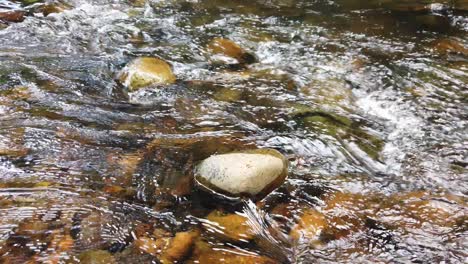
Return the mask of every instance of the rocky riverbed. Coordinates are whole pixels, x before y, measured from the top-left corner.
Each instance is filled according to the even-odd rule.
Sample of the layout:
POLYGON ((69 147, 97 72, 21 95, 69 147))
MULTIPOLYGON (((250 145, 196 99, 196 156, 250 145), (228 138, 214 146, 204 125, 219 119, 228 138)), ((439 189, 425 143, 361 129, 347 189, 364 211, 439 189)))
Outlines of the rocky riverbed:
POLYGON ((0 263, 434 263, 465 263, 467 254, 468 125, 468 5, 466 1, 396 0, 343 0, 321 1, 281 0, 262 1, 102 0, 0 0, 0 263))

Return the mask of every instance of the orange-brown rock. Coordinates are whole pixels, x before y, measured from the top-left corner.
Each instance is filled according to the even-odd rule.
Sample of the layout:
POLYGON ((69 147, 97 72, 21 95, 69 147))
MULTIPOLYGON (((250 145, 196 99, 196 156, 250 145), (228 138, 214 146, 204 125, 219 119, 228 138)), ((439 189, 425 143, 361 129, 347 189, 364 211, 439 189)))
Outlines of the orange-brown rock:
POLYGON ((370 203, 366 197, 360 194, 356 194, 343 192, 336 192, 326 196, 325 201, 326 205, 323 211, 328 223, 325 229, 323 230, 326 234, 331 235, 336 239, 344 237, 363 228, 365 221, 365 217, 372 217, 378 204, 374 203, 370 203))
POLYGON ((194 250, 192 256, 186 263, 191 263, 216 264, 220 263, 227 264, 279 264, 280 262, 267 257, 259 255, 255 253, 251 253, 232 248, 219 247, 215 247, 199 239, 194 246, 194 250))
POLYGON ((0 11, 0 21, 11 22, 22 22, 25 18, 26 12, 21 10, 13 10, 9 11, 0 11))
POLYGON ((392 223, 397 227, 404 228, 420 228, 423 224, 427 224, 443 226, 452 226, 457 221, 457 217, 463 215, 456 209, 459 208, 466 207, 466 202, 463 198, 453 195, 444 195, 432 194, 422 191, 413 191, 392 196, 388 200, 382 207, 382 211, 380 215, 384 220, 386 216, 386 212, 398 212, 400 217, 398 222, 393 221, 392 223))
POLYGON ((460 42, 454 39, 443 39, 438 41, 436 41, 434 46, 437 51, 442 54, 459 54, 463 55, 468 56, 468 48, 460 42))
POLYGON ((171 239, 169 246, 161 255, 161 263, 174 263, 181 260, 187 256, 190 252, 194 244, 195 240, 200 234, 196 231, 190 232, 182 232, 176 233, 175 237, 171 239))
POLYGON ((256 61, 256 58, 251 54, 247 52, 238 45, 232 41, 228 39, 220 38, 214 38, 208 45, 208 49, 211 53, 215 54, 219 54, 236 59, 240 63, 252 63, 256 61))
POLYGON ((53 238, 51 242, 50 243, 50 247, 52 247, 58 252, 65 252, 71 250, 74 244, 74 240, 73 239, 68 233, 66 234, 62 234, 56 231, 54 231, 53 238))
POLYGON ((48 230, 48 224, 39 220, 39 219, 35 217, 33 218, 22 222, 18 225, 18 229, 16 233, 22 235, 30 237, 36 237, 45 235, 48 230))
POLYGON ((144 252, 152 255, 158 258, 162 264, 171 263, 175 263, 182 260, 189 254, 196 239, 199 235, 199 231, 191 231, 189 232, 182 232, 176 233, 175 237, 165 237, 154 239, 147 237, 141 237, 134 241, 134 246, 144 252))
POLYGON ((147 237, 140 237, 133 242, 134 246, 143 252, 154 256, 158 256, 162 251, 169 243, 169 238, 164 238, 154 239, 147 237))
MULTIPOLYGON (((144 157, 144 153, 141 151, 135 151, 137 152, 117 155, 110 153, 107 157, 107 161, 111 168, 111 173, 119 177, 119 184, 130 185, 133 176, 144 157)), ((115 188, 103 190, 107 192, 109 191, 111 192, 118 190, 115 188)))
POLYGON ((248 220, 246 217, 236 214, 226 214, 220 211, 216 210, 207 215, 207 219, 213 224, 206 224, 205 227, 207 230, 211 231, 216 235, 220 237, 235 241, 246 240, 251 240, 255 234, 252 228, 248 224, 248 220))
POLYGON ((123 191, 124 191, 123 187, 115 185, 111 185, 109 186, 105 186, 103 189, 103 191, 110 194, 114 194, 119 193, 123 191))
POLYGON ((311 241, 318 240, 319 236, 321 232, 327 225, 327 221, 324 215, 320 212, 314 209, 306 209, 303 213, 296 225, 291 229, 290 235, 294 241, 298 241, 303 240, 307 241, 311 241))

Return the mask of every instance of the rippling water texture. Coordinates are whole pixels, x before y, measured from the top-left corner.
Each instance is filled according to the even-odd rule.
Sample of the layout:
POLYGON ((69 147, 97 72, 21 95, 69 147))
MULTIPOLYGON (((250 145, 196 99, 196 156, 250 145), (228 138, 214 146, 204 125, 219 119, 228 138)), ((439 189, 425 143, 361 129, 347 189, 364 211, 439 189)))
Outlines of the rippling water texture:
POLYGON ((189 1, 127 0, 67 0, 56 2, 0 0, 0 22, 4 12, 18 12, 20 19, 4 18, 0 25, 0 262, 5 263, 201 263, 380 263, 467 263, 468 122, 468 5, 466 1, 306 0, 195 0, 189 1), (284 184, 261 201, 248 201, 232 204, 197 190, 192 183, 193 165, 210 155, 253 147, 269 147, 281 151, 290 161, 289 176, 284 184), (131 60, 141 56, 153 56, 168 61, 177 77, 175 84, 147 89, 130 94, 116 80, 117 73, 131 60), (206 47, 210 40, 219 37, 230 39, 259 59, 251 65, 220 65, 212 62, 206 47), (165 241, 171 241, 172 251, 168 251, 165 241), (60 7, 52 12, 50 6, 60 7))

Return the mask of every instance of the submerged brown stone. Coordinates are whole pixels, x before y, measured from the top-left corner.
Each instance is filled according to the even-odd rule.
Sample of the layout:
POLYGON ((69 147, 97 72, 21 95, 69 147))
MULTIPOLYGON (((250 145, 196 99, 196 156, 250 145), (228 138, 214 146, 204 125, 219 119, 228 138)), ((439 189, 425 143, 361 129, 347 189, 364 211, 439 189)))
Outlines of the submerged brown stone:
POLYGON ((468 56, 468 48, 459 41, 455 39, 451 39, 447 38, 448 39, 443 39, 439 40, 434 43, 434 47, 439 53, 444 54, 458 54, 466 56, 468 56))
POLYGON ((70 8, 71 7, 63 3, 57 2, 54 3, 51 3, 45 4, 39 8, 39 12, 40 10, 44 16, 47 16, 54 13, 61 13, 70 8))
POLYGON ((161 257, 161 263, 173 263, 181 260, 189 254, 194 244, 195 240, 199 235, 199 231, 191 231, 189 232, 182 232, 176 233, 175 237, 171 240, 168 248, 163 253, 161 257))
POLYGON ((80 262, 78 263, 89 264, 112 264, 116 263, 116 261, 114 257, 107 251, 103 250, 90 250, 80 254, 79 258, 80 262))
POLYGON ((25 18, 26 12, 21 10, 13 10, 9 11, 0 11, 0 21, 9 22, 22 22, 25 18))
POLYGON ((121 72, 119 75, 119 81, 131 91, 135 91, 141 88, 146 87, 152 85, 165 85, 174 83, 176 79, 169 64, 161 59, 150 57, 140 57, 142 58, 137 58, 129 63, 121 72))
POLYGON ((326 196, 325 201, 326 205, 323 211, 328 223, 323 232, 336 239, 344 237, 363 228, 365 217, 373 217, 373 212, 372 207, 376 208, 377 207, 375 203, 371 203, 366 197, 360 194, 341 192, 336 192, 326 196), (370 207, 372 208, 369 210, 365 210, 370 207))
POLYGON ((173 263, 177 263, 182 260, 189 255, 196 238, 199 236, 199 232, 197 230, 193 231, 175 233, 177 234, 173 237, 163 237, 154 239, 147 237, 141 237, 134 241, 135 247, 146 253, 154 256, 158 258, 161 263, 166 264, 173 263))
POLYGON ((296 225, 291 229, 290 236, 296 241, 302 240, 311 241, 318 240, 319 236, 321 232, 327 225, 327 221, 324 215, 320 212, 314 209, 306 209, 300 217, 296 225))
POLYGON ((243 63, 247 64, 255 62, 256 60, 255 56, 247 52, 238 45, 232 41, 228 39, 220 38, 214 38, 208 45, 208 49, 211 53, 215 54, 219 54, 236 59, 239 63, 243 64, 243 63))
POLYGON ((229 240, 238 241, 242 240, 247 241, 253 239, 255 234, 251 226, 249 226, 247 218, 243 216, 236 214, 226 214, 220 211, 216 210, 207 215, 206 219, 215 224, 213 226, 209 225, 204 226, 208 229, 212 229, 217 230, 220 232, 215 231, 213 234, 229 240))
POLYGON ((220 247, 216 247, 200 239, 195 243, 192 257, 186 262, 191 264, 198 263, 209 264, 213 263, 234 264, 279 264, 280 262, 272 259, 268 257, 232 248, 220 247))

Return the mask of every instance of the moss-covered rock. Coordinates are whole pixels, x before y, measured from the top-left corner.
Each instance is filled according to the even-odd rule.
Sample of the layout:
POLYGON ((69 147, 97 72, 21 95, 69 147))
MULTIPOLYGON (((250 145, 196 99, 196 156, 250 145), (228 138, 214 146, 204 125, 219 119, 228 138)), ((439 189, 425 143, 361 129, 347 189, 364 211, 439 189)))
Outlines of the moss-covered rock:
POLYGON ((222 88, 220 89, 214 93, 213 98, 218 101, 231 102, 239 102, 242 98, 243 93, 241 90, 228 88, 222 88))
POLYGON ((301 92, 310 98, 314 102, 322 107, 336 108, 337 107, 348 110, 354 103, 355 99, 353 95, 350 87, 346 84, 344 80, 336 79, 326 79, 322 80, 315 80, 308 85, 301 88, 301 92))
POLYGON ((42 2, 45 2, 42 0, 19 0, 20 3, 21 1, 22 5, 26 6, 42 2))
POLYGON ((362 128, 360 124, 344 116, 334 113, 324 111, 318 108, 311 107, 301 104, 294 104, 292 114, 295 121, 301 126, 307 129, 332 136, 340 140, 347 140, 353 142, 370 157, 375 160, 379 160, 380 153, 384 146, 385 142, 375 134, 368 132, 362 128))
POLYGON ((353 123, 353 121, 347 117, 334 113, 325 111, 317 107, 314 107, 303 104, 291 104, 292 110, 291 114, 293 118, 300 121, 300 119, 309 117, 318 116, 323 117, 331 122, 341 126, 350 127, 353 123))

